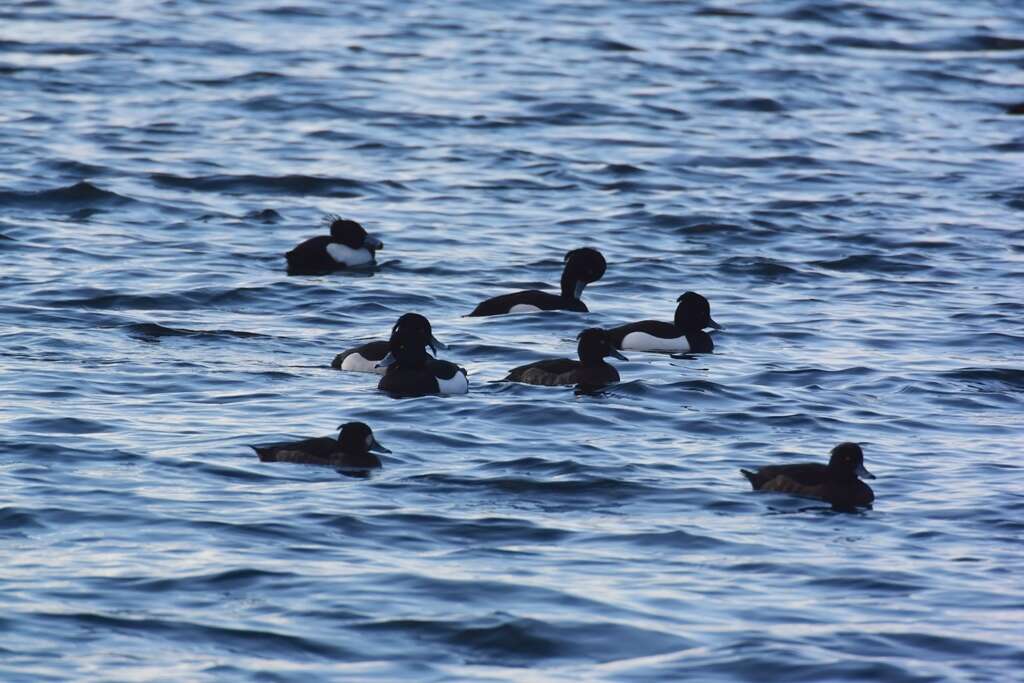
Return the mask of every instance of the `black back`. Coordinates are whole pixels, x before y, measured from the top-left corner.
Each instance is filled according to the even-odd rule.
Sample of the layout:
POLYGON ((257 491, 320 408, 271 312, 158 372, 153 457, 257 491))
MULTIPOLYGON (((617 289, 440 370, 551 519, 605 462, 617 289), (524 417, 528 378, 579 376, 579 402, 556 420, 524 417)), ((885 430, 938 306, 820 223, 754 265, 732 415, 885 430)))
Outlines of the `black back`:
POLYGON ((783 476, 803 486, 821 486, 830 480, 828 466, 820 463, 800 463, 796 464, 768 466, 760 468, 754 472, 742 470, 745 474, 755 490, 759 489, 764 485, 779 476, 783 476))
POLYGON ((328 273, 340 269, 340 264, 331 257, 326 250, 326 246, 333 240, 328 236, 318 236, 306 240, 285 254, 288 266, 288 273, 294 275, 311 275, 328 273))
POLYGON ((527 290, 493 297, 482 302, 468 315, 475 317, 506 314, 516 305, 532 305, 543 311, 562 310, 581 312, 588 312, 588 308, 581 300, 536 290, 527 290))
POLYGON ((313 458, 327 461, 340 450, 338 440, 330 437, 316 437, 301 440, 286 442, 280 442, 258 446, 251 446, 257 453, 261 461, 270 462, 277 461, 277 454, 282 451, 292 451, 304 453, 313 458))

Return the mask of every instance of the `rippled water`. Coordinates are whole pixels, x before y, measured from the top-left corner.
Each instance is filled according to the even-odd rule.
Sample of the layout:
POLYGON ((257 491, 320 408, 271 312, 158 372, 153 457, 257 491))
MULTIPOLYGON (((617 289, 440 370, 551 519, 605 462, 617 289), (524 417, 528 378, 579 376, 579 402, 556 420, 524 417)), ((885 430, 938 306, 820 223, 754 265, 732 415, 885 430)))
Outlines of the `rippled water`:
POLYGON ((1010 0, 693 2, 335 3, 325 0, 153 3, 8 1, 0 9, 0 220, 2 353, 0 678, 4 680, 422 680, 1007 681, 1024 670, 1024 472, 1021 461, 1024 325, 1024 118, 1012 116, 1024 67, 1024 5, 1010 0), (676 296, 689 288, 706 294, 720 323, 715 355, 676 359, 639 353, 617 364, 624 380, 600 396, 497 382, 511 366, 572 352, 580 328, 671 316, 676 296), (385 333, 401 312, 422 311, 472 377, 469 396, 395 400, 376 392, 376 378, 331 370, 336 352, 385 333), (798 459, 824 460, 834 443, 861 441, 877 479, 875 508, 852 516, 800 499, 752 493, 737 468, 798 459), (258 463, 246 443, 323 434, 350 419, 366 420, 393 454, 371 481, 348 480, 329 469, 258 463), (609 272, 584 295, 592 313, 464 318, 478 300, 510 289, 557 285, 563 252, 586 243, 605 252, 609 272), (282 253, 313 233, 326 211, 357 218, 386 242, 377 272, 287 278, 282 253))

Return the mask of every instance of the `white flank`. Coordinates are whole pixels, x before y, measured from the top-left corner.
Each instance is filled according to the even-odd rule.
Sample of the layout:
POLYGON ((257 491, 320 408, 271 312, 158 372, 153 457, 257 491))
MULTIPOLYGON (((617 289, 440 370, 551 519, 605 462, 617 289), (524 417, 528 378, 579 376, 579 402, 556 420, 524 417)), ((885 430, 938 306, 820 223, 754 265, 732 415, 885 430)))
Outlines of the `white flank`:
POLYGON ((380 361, 373 361, 365 358, 358 353, 353 353, 344 358, 340 369, 344 371, 361 372, 372 373, 382 375, 386 374, 386 368, 376 368, 375 366, 380 361))
POLYGON ((508 312, 511 313, 516 313, 537 312, 541 310, 540 308, 532 305, 526 304, 516 304, 511 307, 508 312))
POLYGON ((441 378, 437 378, 440 394, 464 394, 468 392, 468 377, 464 372, 459 371, 450 379, 446 380, 441 378))
POLYGON ((686 353, 690 351, 690 346, 685 335, 674 338, 660 338, 644 332, 631 332, 622 339, 622 350, 635 350, 649 352, 672 353, 686 353))
POLYGON ((370 251, 364 248, 356 249, 352 249, 342 244, 332 243, 327 244, 326 249, 328 253, 336 262, 350 267, 364 265, 373 262, 374 258, 370 251))

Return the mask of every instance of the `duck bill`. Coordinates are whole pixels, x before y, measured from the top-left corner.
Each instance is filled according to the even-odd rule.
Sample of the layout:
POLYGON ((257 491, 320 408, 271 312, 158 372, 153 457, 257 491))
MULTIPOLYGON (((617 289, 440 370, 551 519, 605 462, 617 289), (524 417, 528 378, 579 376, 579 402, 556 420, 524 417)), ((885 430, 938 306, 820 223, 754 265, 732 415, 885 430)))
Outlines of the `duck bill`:
POLYGON ((723 330, 724 328, 718 323, 709 317, 707 327, 709 327, 718 330, 723 330))
POLYGON ((574 296, 575 299, 579 300, 586 286, 586 283, 582 281, 577 281, 575 285, 574 296))
POLYGON ((364 247, 372 251, 383 249, 384 246, 382 241, 376 237, 368 234, 364 239, 363 244, 364 247))
POLYGON ((869 472, 862 464, 857 467, 856 473, 860 478, 867 479, 876 479, 876 476, 869 472))
POLYGON ((447 350, 448 346, 437 339, 431 334, 429 344, 436 354, 436 349, 447 350))
POLYGON ((374 366, 376 368, 387 368, 395 363, 396 359, 393 353, 389 352, 383 359, 374 366))
POLYGON ((393 452, 388 449, 384 447, 373 437, 370 437, 373 439, 371 444, 369 448, 369 451, 386 454, 390 454, 393 452))
POLYGON ((621 360, 628 361, 629 359, 617 350, 612 349, 609 354, 611 356, 621 360))

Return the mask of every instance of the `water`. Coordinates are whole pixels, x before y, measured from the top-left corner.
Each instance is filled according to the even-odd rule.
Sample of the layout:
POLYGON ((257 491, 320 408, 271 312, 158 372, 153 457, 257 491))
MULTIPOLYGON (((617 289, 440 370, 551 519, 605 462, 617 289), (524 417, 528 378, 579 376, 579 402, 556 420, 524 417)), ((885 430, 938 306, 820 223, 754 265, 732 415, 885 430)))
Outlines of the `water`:
POLYGON ((421 680, 1008 681, 1024 671, 1024 471, 1021 464, 1024 249, 1023 120, 1005 111, 1022 100, 1024 9, 1017 1, 546 2, 333 3, 326 0, 130 3, 29 1, 0 8, 0 250, 3 256, 0 396, 1 679, 5 680, 421 680), (707 295, 722 331, 714 355, 680 359, 637 353, 617 365, 624 380, 600 396, 495 382, 517 364, 571 353, 580 328, 671 316, 676 297, 687 288, 707 295), (377 393, 376 378, 329 369, 337 351, 384 334, 404 311, 422 311, 472 377, 469 396, 396 400, 377 393), (737 468, 798 459, 821 460, 844 439, 863 443, 877 498, 873 511, 840 515, 807 500, 752 493, 737 468), (368 422, 393 454, 371 481, 349 480, 328 469, 260 464, 245 444, 320 434, 354 418, 368 422), (557 284, 563 252, 583 244, 599 247, 610 261, 606 277, 584 294, 592 313, 463 318, 480 299, 512 289, 557 284), (282 253, 312 234, 327 211, 355 218, 386 242, 378 272, 287 278, 282 253))

